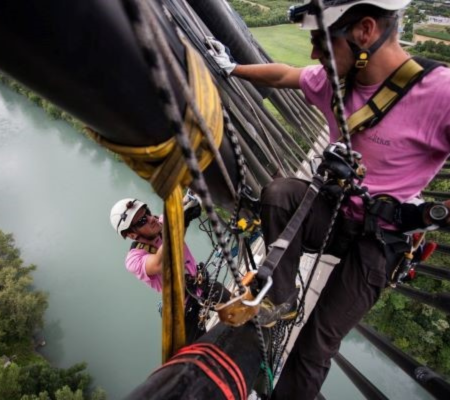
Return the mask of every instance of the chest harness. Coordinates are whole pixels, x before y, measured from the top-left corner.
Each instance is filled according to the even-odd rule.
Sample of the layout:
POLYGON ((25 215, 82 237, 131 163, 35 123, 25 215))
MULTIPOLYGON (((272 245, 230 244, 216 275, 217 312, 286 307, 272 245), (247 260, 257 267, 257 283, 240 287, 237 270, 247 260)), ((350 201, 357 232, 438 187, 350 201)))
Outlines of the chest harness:
MULTIPOLYGON (((439 66, 445 65, 435 61, 418 57, 414 57, 409 59, 405 62, 386 79, 371 97, 366 104, 347 118, 347 122, 350 135, 372 127, 379 123, 390 110, 407 94, 410 89, 430 72, 439 66)), ((351 91, 351 87, 347 83, 349 79, 344 78, 340 80, 340 89, 343 99, 347 99, 351 91)), ((332 98, 332 108, 336 114, 337 100, 336 95, 332 98)))
MULTIPOLYGON (((365 105, 348 117, 347 121, 350 135, 361 132, 378 124, 387 114, 409 91, 412 87, 438 66, 442 66, 444 64, 418 57, 412 57, 405 62, 386 79, 365 105)), ((381 230, 378 223, 378 218, 398 226, 401 231, 407 231, 422 226, 422 209, 408 204, 401 204, 395 199, 387 195, 381 195, 373 198, 363 196, 366 210, 364 224, 364 232, 374 234, 379 240, 383 241, 381 230)), ((344 78, 340 88, 345 99, 349 93, 344 78)), ((336 100, 334 96, 333 101, 334 110, 336 100)))
MULTIPOLYGON (((185 274, 185 285, 186 297, 191 297, 196 300, 200 300, 196 294, 199 287, 204 292, 207 287, 209 279, 206 269, 198 268, 196 275, 192 275, 188 273, 185 274)), ((142 249, 146 251, 151 254, 156 254, 158 247, 151 244, 147 244, 134 241, 131 245, 130 249, 142 249)))

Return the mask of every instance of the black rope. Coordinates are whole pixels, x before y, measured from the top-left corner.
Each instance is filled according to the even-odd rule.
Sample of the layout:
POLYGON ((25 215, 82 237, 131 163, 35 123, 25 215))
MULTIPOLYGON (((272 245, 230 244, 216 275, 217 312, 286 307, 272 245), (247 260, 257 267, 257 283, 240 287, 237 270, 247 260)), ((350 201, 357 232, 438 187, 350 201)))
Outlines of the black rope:
POLYGON ((164 47, 165 39, 157 20, 153 2, 147 2, 143 0, 123 0, 125 7, 130 18, 145 59, 149 68, 150 77, 157 87, 158 97, 163 105, 163 109, 176 139, 180 147, 193 180, 193 184, 197 189, 197 193, 201 198, 206 212, 225 258, 233 274, 240 293, 244 293, 245 289, 233 259, 226 245, 207 185, 198 164, 195 153, 191 148, 188 134, 184 126, 182 116, 177 106, 173 92, 165 69, 168 65, 163 60, 161 53, 169 49, 166 43, 164 47), (144 16, 147 23, 142 22, 144 16))
POLYGON ((313 12, 316 16, 321 40, 321 49, 324 55, 325 69, 328 75, 336 101, 336 114, 338 125, 340 129, 347 152, 346 157, 350 165, 354 165, 354 156, 352 151, 351 138, 344 112, 344 100, 340 88, 336 65, 333 53, 331 38, 328 28, 324 25, 323 12, 324 9, 322 0, 312 0, 311 5, 313 12))

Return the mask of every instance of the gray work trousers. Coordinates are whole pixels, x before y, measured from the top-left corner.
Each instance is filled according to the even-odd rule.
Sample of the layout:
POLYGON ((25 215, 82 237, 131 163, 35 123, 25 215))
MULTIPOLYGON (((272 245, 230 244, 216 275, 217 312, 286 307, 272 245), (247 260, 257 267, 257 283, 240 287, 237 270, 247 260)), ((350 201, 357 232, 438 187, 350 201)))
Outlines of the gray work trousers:
MULTIPOLYGON (((386 283, 386 258, 383 246, 375 238, 359 235, 349 241, 345 231, 337 229, 332 236, 332 243, 348 242, 348 248, 341 257, 341 262, 335 266, 314 310, 302 330, 288 358, 271 399, 282 400, 292 399, 313 400, 317 396, 330 368, 331 359, 338 351, 343 338, 374 305, 386 283)), ((290 245, 273 275, 274 284, 268 296, 276 304, 284 302, 295 289, 295 279, 301 253, 317 251, 321 247, 333 213, 333 204, 324 196, 319 194, 297 235, 290 245)), ((293 178, 276 179, 263 190, 261 197, 261 219, 266 246, 275 241, 288 222, 300 203, 308 187, 306 182, 293 178)))

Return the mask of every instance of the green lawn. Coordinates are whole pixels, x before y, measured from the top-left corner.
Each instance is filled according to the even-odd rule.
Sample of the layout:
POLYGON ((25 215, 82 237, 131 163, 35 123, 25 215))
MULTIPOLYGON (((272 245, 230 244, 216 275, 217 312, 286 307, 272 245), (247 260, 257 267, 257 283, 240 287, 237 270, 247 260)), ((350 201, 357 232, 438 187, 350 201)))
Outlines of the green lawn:
POLYGON ((318 62, 312 62, 310 58, 311 50, 309 31, 305 31, 300 29, 297 24, 288 24, 275 26, 254 28, 249 29, 260 44, 275 61, 301 67, 318 62))
POLYGON ((422 29, 418 29, 414 32, 419 35, 426 36, 431 38, 440 39, 448 41, 450 41, 450 34, 444 31, 437 31, 422 29))
POLYGON ((418 26, 414 33, 416 33, 420 35, 427 36, 433 38, 445 40, 449 41, 450 39, 450 32, 446 29, 448 29, 448 26, 441 25, 435 24, 427 24, 429 25, 424 25, 418 26))

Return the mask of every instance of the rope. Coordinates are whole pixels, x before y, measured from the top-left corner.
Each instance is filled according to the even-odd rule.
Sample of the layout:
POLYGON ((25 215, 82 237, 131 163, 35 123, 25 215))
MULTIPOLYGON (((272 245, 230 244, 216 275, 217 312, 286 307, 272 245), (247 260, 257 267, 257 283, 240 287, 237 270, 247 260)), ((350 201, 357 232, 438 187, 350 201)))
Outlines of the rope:
MULTIPOLYGON (((325 235, 325 237, 321 247, 318 252, 313 266, 309 274, 307 283, 303 290, 298 309, 304 307, 306 296, 318 265, 330 238, 337 216, 343 200, 346 194, 343 192, 337 201, 334 210, 333 214, 330 221, 329 227, 325 235)), ((288 343, 293 330, 293 326, 289 329, 289 333, 284 342, 282 350, 279 352, 280 356, 277 361, 276 367, 275 368, 275 372, 279 366, 281 359, 282 355, 286 349, 288 343)), ((291 325, 294 325, 295 321, 292 321, 291 325)))
POLYGON ((172 360, 165 363, 162 367, 167 367, 176 364, 192 364, 197 366, 207 377, 211 379, 214 384, 219 388, 226 400, 236 400, 229 386, 215 373, 203 362, 199 360, 192 358, 176 358, 172 360))
POLYGON ((327 72, 336 100, 336 114, 338 125, 340 129, 347 152, 346 157, 351 166, 354 164, 354 158, 352 150, 351 139, 344 111, 344 102, 340 88, 336 65, 333 53, 330 33, 324 22, 323 13, 324 9, 322 0, 312 0, 311 3, 312 11, 316 16, 321 39, 321 46, 324 56, 325 69, 327 72))
POLYGON ((166 70, 166 64, 161 54, 169 50, 160 31, 158 22, 148 3, 142 0, 123 0, 125 9, 131 22, 145 59, 149 68, 149 77, 156 87, 166 117, 175 137, 160 145, 137 148, 110 143, 91 130, 90 133, 99 143, 121 155, 125 162, 143 178, 150 181, 156 193, 165 200, 163 233, 164 247, 163 262, 165 266, 163 273, 163 334, 162 357, 164 361, 185 344, 184 305, 184 270, 183 249, 184 223, 182 205, 182 186, 186 186, 191 182, 197 186, 207 212, 212 210, 212 203, 201 172, 213 159, 215 153, 211 149, 220 145, 222 139, 223 121, 219 97, 209 73, 200 56, 185 41, 187 63, 189 68, 189 81, 192 91, 184 88, 183 93, 187 98, 188 106, 183 120, 177 105, 166 70), (209 150, 203 143, 203 136, 209 136, 209 150), (209 133, 213 131, 213 140, 209 133))
POLYGON ((227 400, 247 400, 247 387, 245 379, 239 366, 222 350, 214 344, 206 343, 197 343, 190 346, 184 347, 177 352, 173 358, 157 369, 151 374, 153 375, 169 366, 179 364, 195 365, 210 379, 211 379, 227 400), (223 371, 228 374, 238 393, 238 397, 235 396, 230 385, 225 377, 223 371), (202 357, 204 361, 197 358, 192 358, 196 356, 202 357))
MULTIPOLYGON (((97 141, 122 155, 127 164, 141 176, 151 182, 157 194, 165 200, 164 223, 164 265, 171 268, 164 268, 163 277, 163 362, 185 344, 184 319, 184 269, 182 249, 184 228, 181 204, 181 187, 192 182, 202 200, 224 258, 228 264, 240 293, 245 292, 238 269, 226 244, 208 189, 201 172, 218 152, 209 152, 202 148, 202 134, 207 137, 210 128, 214 133, 214 144, 209 139, 210 149, 220 145, 223 120, 219 97, 209 74, 199 55, 184 41, 189 72, 189 81, 194 93, 193 97, 181 75, 181 71, 173 71, 179 80, 179 84, 189 106, 183 122, 165 68, 168 65, 175 70, 178 66, 172 55, 156 16, 158 11, 154 3, 141 0, 123 0, 127 12, 149 68, 150 79, 157 87, 165 115, 169 122, 175 137, 160 146, 135 148, 109 143, 98 135, 94 134, 97 141), (155 159, 161 162, 158 166, 154 166, 155 159)), ((245 171, 243 161, 239 171, 245 171)), ((235 196, 236 205, 239 199, 235 196)))
POLYGON ((256 315, 252 320, 255 326, 257 333, 258 344, 260 349, 263 361, 265 376, 266 385, 268 392, 268 398, 273 390, 273 386, 271 378, 272 375, 270 371, 269 361, 267 353, 266 348, 264 337, 258 315, 256 315))
MULTIPOLYGON (((278 164, 278 167, 282 170, 285 175, 288 175, 274 147, 275 140, 269 133, 260 119, 256 111, 253 106, 250 102, 248 98, 237 83, 234 78, 231 77, 228 81, 232 87, 245 102, 247 106, 251 111, 256 119, 266 139, 272 153, 278 164)), ((208 43, 210 48, 213 51, 217 53, 216 49, 211 45, 210 38, 206 33, 196 17, 192 11, 190 6, 186 5, 186 9, 192 21, 200 33, 203 37, 203 43, 208 43)))
POLYGON ((179 351, 177 355, 194 355, 209 356, 221 365, 226 372, 231 376, 238 390, 241 399, 247 399, 247 389, 244 377, 240 369, 229 356, 218 347, 216 345, 208 343, 198 343, 184 348, 179 351))

